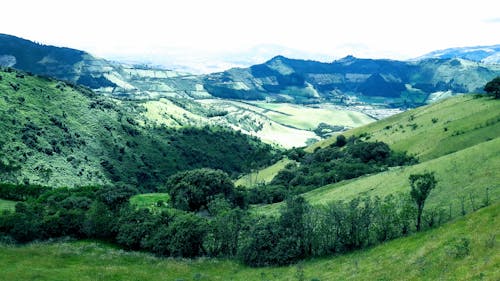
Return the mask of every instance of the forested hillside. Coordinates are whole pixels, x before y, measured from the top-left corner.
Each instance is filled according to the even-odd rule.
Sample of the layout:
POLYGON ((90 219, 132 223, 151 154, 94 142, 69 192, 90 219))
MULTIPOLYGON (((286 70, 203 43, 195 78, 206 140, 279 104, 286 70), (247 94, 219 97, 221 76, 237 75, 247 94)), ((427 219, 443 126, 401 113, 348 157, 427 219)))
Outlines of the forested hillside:
POLYGON ((138 186, 147 189, 153 188, 164 181, 168 176, 182 170, 206 167, 223 170, 232 176, 271 163, 277 154, 271 146, 261 143, 258 139, 240 134, 232 130, 214 127, 170 129, 150 121, 141 115, 145 110, 140 102, 121 101, 100 96, 85 88, 49 78, 36 76, 9 68, 1 68, 0 73, 0 126, 2 133, 0 137, 1 181, 22 184, 26 183, 56 186, 77 186, 99 184, 121 184, 138 186))

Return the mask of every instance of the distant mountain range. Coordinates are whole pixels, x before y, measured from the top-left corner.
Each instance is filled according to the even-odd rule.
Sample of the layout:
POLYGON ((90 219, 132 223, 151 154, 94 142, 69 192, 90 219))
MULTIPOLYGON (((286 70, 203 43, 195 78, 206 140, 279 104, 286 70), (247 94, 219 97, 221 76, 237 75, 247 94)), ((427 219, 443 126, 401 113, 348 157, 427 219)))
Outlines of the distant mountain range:
POLYGON ((500 44, 498 45, 487 46, 465 47, 451 48, 442 50, 434 51, 416 59, 420 60, 432 58, 449 59, 458 58, 491 64, 500 64, 500 44))
POLYGON ((266 100, 272 102, 284 102, 308 104, 330 102, 343 105, 362 104, 376 104, 388 107, 414 107, 443 96, 481 91, 485 83, 500 74, 500 65, 488 63, 498 57, 500 45, 488 47, 462 48, 433 52, 416 61, 401 61, 377 59, 361 59, 350 56, 328 63, 307 60, 291 59, 279 55, 264 63, 246 68, 233 68, 223 72, 204 75, 194 75, 142 65, 130 65, 98 58, 79 50, 42 45, 13 36, 2 34, 0 38, 0 65, 11 66, 25 71, 51 76, 87 86, 101 93, 117 97, 137 99, 147 99, 163 97, 201 99, 215 97, 231 99, 254 100, 266 100))
POLYGON ((266 99, 272 101, 304 103, 315 103, 326 101, 344 104, 375 103, 396 107, 412 107, 426 102, 444 94, 480 92, 485 83, 494 77, 500 75, 500 65, 491 65, 459 59, 430 59, 413 62, 387 60, 359 59, 351 56, 329 63, 323 63, 314 61, 294 60, 279 56, 263 64, 243 69, 233 69, 220 73, 205 76, 205 86, 212 95, 225 98, 250 99, 266 99))

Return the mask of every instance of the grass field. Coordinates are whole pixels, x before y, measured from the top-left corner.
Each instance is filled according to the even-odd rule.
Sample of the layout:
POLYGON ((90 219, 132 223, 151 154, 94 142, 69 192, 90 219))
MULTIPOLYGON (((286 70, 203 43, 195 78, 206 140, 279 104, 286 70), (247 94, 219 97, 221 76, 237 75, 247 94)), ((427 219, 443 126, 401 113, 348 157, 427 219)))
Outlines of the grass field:
POLYGON ((332 125, 351 127, 357 127, 374 121, 374 119, 363 113, 345 108, 329 105, 322 105, 318 108, 294 104, 282 103, 252 102, 231 101, 225 100, 212 99, 208 100, 199 100, 200 104, 228 112, 226 116, 210 119, 210 121, 225 125, 229 125, 234 128, 243 130, 262 139, 266 142, 279 144, 287 148, 306 146, 307 140, 320 138, 312 131, 321 123, 332 125), (259 129, 255 128, 255 124, 260 124, 259 129))
MULTIPOLYGON (((377 140, 387 142, 394 150, 406 151, 417 156, 422 161, 431 159, 457 151, 494 138, 500 137, 500 100, 493 100, 489 98, 476 98, 471 95, 466 95, 448 99, 426 106, 398 114, 371 124, 353 129, 345 133, 346 136, 368 134, 371 142, 377 140)), ((335 136, 309 147, 308 151, 312 151, 317 147, 327 146, 335 141, 335 136)))
POLYGON ((335 108, 337 109, 327 108, 317 108, 285 103, 276 103, 254 102, 252 103, 258 107, 266 109, 263 113, 273 121, 305 130, 313 130, 321 123, 325 123, 333 125, 340 125, 348 127, 358 127, 375 121, 374 119, 360 112, 345 109, 335 108))
MULTIPOLYGON (((395 168, 388 171, 318 188, 303 195, 312 205, 323 204, 338 200, 350 200, 361 195, 382 197, 401 192, 410 192, 408 178, 410 174, 422 173, 426 171, 435 171, 438 182, 437 187, 432 191, 426 204, 426 208, 439 207, 449 208, 450 204, 455 215, 461 211, 461 200, 465 199, 464 203, 467 210, 472 210, 470 195, 477 208, 485 197, 486 188, 489 188, 489 195, 491 200, 500 200, 500 175, 499 171, 500 165, 500 137, 496 139, 482 143, 458 152, 412 166, 395 168)), ((277 212, 280 205, 279 203, 255 208, 255 212, 268 214, 277 212)))
POLYGON ((130 203, 138 208, 144 208, 155 209, 159 207, 167 207, 170 200, 170 197, 168 193, 148 193, 146 194, 139 194, 134 196, 130 198, 130 203), (162 201, 162 206, 158 206, 158 202, 162 201))
MULTIPOLYGON (((358 135, 365 133, 371 136, 369 141, 380 140, 390 144, 393 149, 406 150, 418 156, 421 163, 410 167, 394 168, 388 171, 318 188, 305 194, 305 198, 312 204, 324 204, 337 200, 350 200, 361 195, 383 197, 393 193, 409 192, 408 176, 411 174, 435 171, 439 186, 431 193, 426 208, 440 207, 451 208, 454 215, 460 214, 462 203, 467 211, 475 208, 484 200, 488 187, 488 195, 496 200, 500 199, 500 118, 500 101, 489 98, 475 98, 469 95, 447 99, 432 105, 405 112, 374 123, 347 131, 345 136, 358 135), (416 124, 417 128, 413 130, 408 124, 416 124), (449 128, 445 132, 444 127, 449 128)), ((276 213, 280 204, 255 207, 255 213, 276 213)), ((332 138, 307 148, 312 151, 315 147, 329 145, 336 138, 332 138)))
POLYGON ((8 200, 0 199, 0 212, 4 210, 14 210, 15 206, 17 202, 16 201, 12 201, 8 200))
POLYGON ((308 260, 296 265, 284 267, 250 268, 233 261, 203 258, 192 260, 156 258, 148 254, 136 252, 127 252, 102 243, 89 241, 46 243, 36 243, 23 246, 0 246, 0 271, 2 280, 48 280, 52 281, 81 280, 166 280, 170 281, 183 280, 320 280, 488 280, 500 280, 500 249, 499 245, 500 229, 500 205, 496 204, 434 229, 407 237, 394 240, 372 248, 344 255, 308 260))
POLYGON ((235 181, 235 186, 241 185, 246 187, 250 187, 261 184, 266 184, 270 182, 274 178, 278 172, 284 168, 287 164, 295 162, 286 158, 285 158, 270 166, 252 173, 247 174, 235 181))

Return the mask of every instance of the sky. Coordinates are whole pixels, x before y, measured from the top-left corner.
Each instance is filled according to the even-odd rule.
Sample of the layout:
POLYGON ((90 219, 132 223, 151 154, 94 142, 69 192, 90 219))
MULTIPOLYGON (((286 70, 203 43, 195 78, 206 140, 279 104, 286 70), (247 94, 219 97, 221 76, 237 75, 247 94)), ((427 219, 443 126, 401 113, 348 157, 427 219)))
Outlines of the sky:
POLYGON ((195 61, 199 64, 216 64, 242 57, 242 64, 246 61, 243 57, 259 49, 263 54, 247 60, 261 59, 273 50, 299 55, 320 59, 339 58, 347 55, 376 58, 407 59, 417 57, 431 51, 453 47, 500 44, 500 2, 496 0, 453 1, 447 0, 347 0, 343 1, 329 0, 204 0, 140 0, 136 1, 94 0, 15 0, 0 4, 0 32, 47 44, 81 49, 103 58, 156 59, 178 63, 195 61))

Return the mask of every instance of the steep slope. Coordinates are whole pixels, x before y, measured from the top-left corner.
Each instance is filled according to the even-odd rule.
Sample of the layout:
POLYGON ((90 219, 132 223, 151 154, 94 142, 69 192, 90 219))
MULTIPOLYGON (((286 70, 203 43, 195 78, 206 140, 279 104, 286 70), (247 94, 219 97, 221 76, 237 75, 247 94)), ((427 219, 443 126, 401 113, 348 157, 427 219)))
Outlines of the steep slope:
POLYGON ((14 67, 18 69, 36 74, 49 76, 90 87, 100 93, 117 97, 138 99, 155 98, 160 96, 185 97, 205 97, 209 96, 202 88, 198 78, 190 75, 169 70, 150 67, 146 65, 131 65, 108 61, 104 59, 97 58, 86 52, 74 49, 44 45, 10 35, 0 34, 0 66, 14 67))
POLYGON ((312 259, 293 266, 281 267, 251 268, 243 266, 239 263, 227 260, 208 259, 190 260, 156 258, 148 254, 118 250, 105 244, 86 241, 78 242, 38 243, 22 246, 14 246, 0 245, 0 269, 5 280, 80 280, 161 280, 166 278, 172 280, 345 280, 498 280, 500 276, 498 269, 500 265, 499 236, 500 222, 499 218, 500 204, 494 204, 443 226, 411 236, 394 240, 369 249, 333 257, 312 259))
MULTIPOLYGON (((335 112, 342 114, 348 113, 354 117, 341 119, 324 117, 324 110, 299 106, 296 115, 300 118, 305 115, 321 116, 312 121, 307 128, 294 126, 284 119, 276 119, 261 113, 260 105, 254 106, 221 100, 206 100, 213 98, 207 91, 203 82, 203 77, 142 65, 131 65, 97 58, 85 52, 74 49, 43 45, 13 36, 0 34, 0 66, 9 66, 40 75, 47 75, 89 87, 99 94, 127 100, 147 100, 145 117, 169 127, 198 126, 217 125, 241 131, 246 134, 256 136, 267 142, 287 147, 302 146, 322 138, 326 134, 313 132, 322 122, 328 127, 352 127, 352 124, 365 124, 374 120, 358 110, 354 111, 348 108, 334 108, 335 112)), ((375 117, 379 113, 375 109, 375 117)))
POLYGON ((355 104, 378 104, 394 107, 412 107, 423 104, 429 100, 433 100, 445 94, 450 95, 456 93, 468 93, 481 90, 485 83, 500 74, 500 65, 490 65, 458 59, 437 59, 409 62, 386 60, 358 59, 350 56, 330 63, 289 59, 282 56, 278 56, 263 64, 243 69, 233 69, 220 73, 215 73, 205 77, 205 87, 209 93, 217 97, 243 99, 265 99, 273 101, 304 103, 315 103, 327 101, 350 105, 355 104))
POLYGON ((219 128, 196 128, 170 129, 157 125, 141 115, 146 110, 141 102, 117 100, 100 96, 85 88, 56 80, 35 76, 8 68, 0 68, 0 75, 0 154, 0 181, 58 186, 88 185, 95 184, 130 184, 148 188, 153 188, 164 181, 167 176, 181 170, 204 167, 222 169, 233 175, 252 169, 257 166, 270 163, 274 156, 273 148, 255 139, 230 130, 219 128))
MULTIPOLYGON (((460 213, 462 207, 468 210, 475 209, 484 199, 487 192, 492 200, 500 200, 500 177, 496 171, 500 168, 500 101, 485 97, 461 96, 452 98, 427 106, 414 109, 368 125, 347 131, 346 136, 362 136, 365 141, 385 141, 394 149, 401 151, 408 151, 418 157, 421 163, 410 167, 393 168, 388 171, 318 188, 305 194, 305 198, 312 204, 323 204, 339 200, 349 200, 362 195, 383 197, 392 194, 409 192, 408 176, 412 174, 434 171, 438 180, 438 187, 432 193, 427 206, 431 209, 435 207, 449 207, 454 215, 460 213)), ((256 207, 255 212, 264 213, 278 212, 279 204, 256 207)), ((312 151, 329 145, 336 141, 335 137, 310 147, 306 150, 312 151)))
MULTIPOLYGON (((407 151, 416 156, 422 161, 428 160, 478 144, 485 141, 500 137, 500 101, 487 97, 477 98, 473 96, 465 95, 448 99, 432 104, 401 113, 368 125, 344 132, 345 136, 363 136, 371 141, 379 140, 388 143, 393 148, 400 151, 407 151)), ((307 149, 311 152, 318 147, 324 147, 336 141, 334 137, 313 145, 307 149)))

